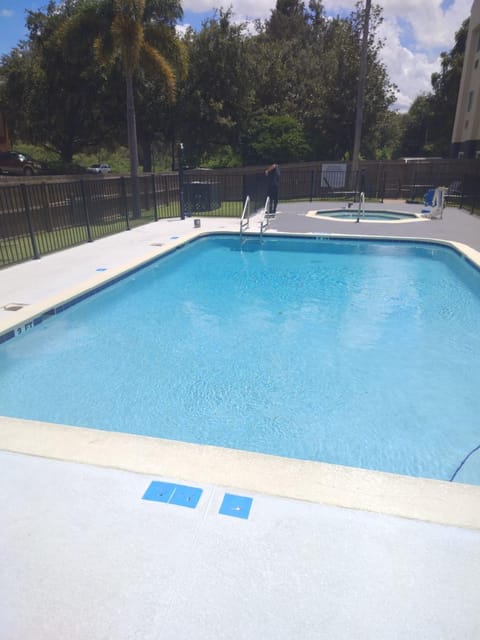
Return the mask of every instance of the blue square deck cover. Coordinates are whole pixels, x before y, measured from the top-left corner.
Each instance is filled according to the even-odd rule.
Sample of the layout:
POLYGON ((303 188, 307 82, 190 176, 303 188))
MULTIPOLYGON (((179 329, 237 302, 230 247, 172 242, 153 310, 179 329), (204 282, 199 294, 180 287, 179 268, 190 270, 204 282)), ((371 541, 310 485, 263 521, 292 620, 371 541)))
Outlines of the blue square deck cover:
POLYGON ((181 485, 176 485, 175 490, 172 496, 168 503, 191 508, 196 507, 202 493, 202 489, 181 485))
POLYGON ((175 489, 175 485, 171 483, 162 482, 156 481, 152 481, 144 495, 143 494, 143 499, 148 500, 168 503, 175 489))
POLYGON ((202 489, 158 481, 152 481, 147 490, 143 496, 143 500, 157 501, 192 508, 196 507, 203 491, 202 489))
POLYGON ((225 494, 219 512, 221 514, 244 519, 248 519, 252 502, 252 498, 230 494, 225 494))

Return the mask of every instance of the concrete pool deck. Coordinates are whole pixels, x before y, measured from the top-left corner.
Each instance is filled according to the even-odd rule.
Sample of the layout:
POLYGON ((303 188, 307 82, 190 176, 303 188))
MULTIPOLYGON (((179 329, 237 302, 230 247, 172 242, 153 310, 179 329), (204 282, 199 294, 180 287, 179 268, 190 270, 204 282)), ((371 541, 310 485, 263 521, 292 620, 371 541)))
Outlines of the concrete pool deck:
MULTIPOLYGON (((2 503, 0 598, 4 607, 0 619, 3 640, 25 640, 68 636, 75 638, 315 638, 476 638, 480 636, 480 488, 362 471, 293 461, 291 465, 275 458, 117 434, 4 419, 0 421, 0 491, 2 503), (197 487, 204 491, 196 509, 141 500, 151 480, 160 480, 197 487), (217 513, 226 492, 253 498, 250 516, 245 520, 217 513)), ((194 231, 192 219, 163 221, 0 271, 0 308, 15 302, 28 305, 19 311, 0 310, 0 331, 16 317, 61 299, 116 273, 125 263, 134 264, 200 231, 238 231, 238 220, 202 219, 202 229, 194 231)), ((480 221, 459 210, 447 209, 444 219, 397 225, 326 221, 304 216, 316 203, 285 205, 270 226, 271 232, 415 237, 453 240, 480 251, 480 221)), ((258 231, 258 219, 253 218, 250 230, 258 231)))
POLYGON ((0 452, 0 492, 2 503, 0 595, 2 604, 0 622, 2 640, 51 640, 58 637, 73 640, 214 640, 257 640, 326 639, 331 640, 478 639, 480 631, 480 532, 246 492, 204 483, 193 485, 204 490, 196 509, 141 499, 153 477, 110 469, 0 452), (218 514, 226 491, 253 498, 248 520, 218 514))

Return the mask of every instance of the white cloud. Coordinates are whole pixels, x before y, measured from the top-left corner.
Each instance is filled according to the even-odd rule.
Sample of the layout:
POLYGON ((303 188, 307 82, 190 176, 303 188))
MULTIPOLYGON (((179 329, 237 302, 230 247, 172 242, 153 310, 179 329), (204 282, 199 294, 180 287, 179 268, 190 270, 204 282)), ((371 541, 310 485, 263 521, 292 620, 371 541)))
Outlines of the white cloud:
POLYGON ((1 9, 0 12, 0 17, 4 17, 8 18, 13 16, 14 14, 13 10, 7 9, 1 9))
POLYGON ((382 60, 387 68, 390 80, 398 86, 397 98, 394 108, 402 112, 407 111, 412 102, 419 94, 431 91, 431 74, 440 69, 440 63, 438 55, 434 55, 430 58, 426 53, 414 52, 401 44, 397 25, 386 19, 379 29, 379 36, 385 40, 385 45, 382 51, 382 60))
POLYGON ((385 0, 383 4, 384 16, 392 21, 399 18, 405 20, 411 27, 414 36, 416 47, 428 49, 434 47, 449 50, 454 46, 454 34, 459 28, 464 19, 470 15, 472 0, 456 0, 444 11, 441 6, 441 0, 423 0, 419 2, 415 0, 385 0))
POLYGON ((231 5, 234 12, 237 17, 247 18, 267 18, 276 4, 276 0, 217 0, 183 0, 183 9, 199 13, 203 12, 210 11, 214 8, 218 8, 222 6, 226 9, 231 5))
MULTIPOLYGON (((454 36, 464 19, 470 16, 472 0, 453 0, 446 10, 442 10, 442 0, 384 0, 379 3, 383 9, 384 22, 380 29, 379 35, 387 41, 381 55, 391 80, 398 86, 397 102, 395 107, 404 112, 419 94, 431 90, 430 78, 432 73, 440 70, 439 51, 451 51, 455 42, 454 36)), ((231 5, 237 21, 255 18, 267 19, 276 4, 276 0, 200 0, 183 0, 183 9, 195 12, 205 12, 222 5, 226 7, 231 5)), ((355 10, 357 0, 322 0, 326 15, 342 15, 355 10)))
POLYGON ((191 25, 184 23, 185 24, 177 25, 176 26, 176 32, 180 38, 181 37, 184 36, 188 29, 191 25))
POLYGON ((440 70, 439 51, 451 51, 455 42, 455 33, 460 27, 464 19, 470 15, 471 0, 456 0, 444 11, 441 7, 441 0, 424 0, 420 3, 416 0, 385 0, 383 4, 385 21, 379 32, 386 42, 382 57, 391 79, 400 88, 395 107, 402 111, 407 110, 413 100, 421 93, 431 91, 431 74, 440 70), (405 24, 407 29, 403 30, 405 24))

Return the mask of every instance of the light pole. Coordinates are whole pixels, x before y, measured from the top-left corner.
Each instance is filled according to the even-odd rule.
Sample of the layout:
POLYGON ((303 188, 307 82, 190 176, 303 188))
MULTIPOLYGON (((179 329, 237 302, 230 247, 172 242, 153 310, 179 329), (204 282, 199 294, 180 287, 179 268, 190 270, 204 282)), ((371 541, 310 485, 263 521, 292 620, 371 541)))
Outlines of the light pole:
POLYGON ((363 117, 367 62, 368 42, 370 13, 371 5, 371 0, 366 0, 365 6, 365 10, 360 58, 359 73, 359 78, 357 92, 356 115, 355 123, 354 142, 352 162, 352 177, 356 177, 359 166, 359 159, 361 140, 363 117))

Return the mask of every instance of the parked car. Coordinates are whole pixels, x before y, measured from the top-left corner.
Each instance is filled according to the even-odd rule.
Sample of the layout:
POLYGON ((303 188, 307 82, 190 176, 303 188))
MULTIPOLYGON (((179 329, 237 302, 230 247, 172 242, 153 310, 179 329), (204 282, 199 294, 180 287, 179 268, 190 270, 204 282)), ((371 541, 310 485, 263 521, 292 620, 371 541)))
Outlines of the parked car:
POLYGON ((111 168, 108 163, 107 165, 106 163, 102 163, 100 164, 93 164, 87 168, 87 173, 107 175, 111 170, 111 168))
POLYGON ((0 174, 17 175, 31 176, 40 172, 42 168, 40 164, 27 155, 22 153, 11 151, 0 152, 0 174))

